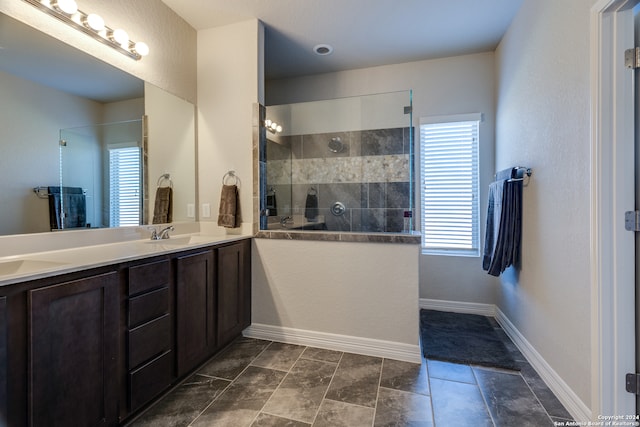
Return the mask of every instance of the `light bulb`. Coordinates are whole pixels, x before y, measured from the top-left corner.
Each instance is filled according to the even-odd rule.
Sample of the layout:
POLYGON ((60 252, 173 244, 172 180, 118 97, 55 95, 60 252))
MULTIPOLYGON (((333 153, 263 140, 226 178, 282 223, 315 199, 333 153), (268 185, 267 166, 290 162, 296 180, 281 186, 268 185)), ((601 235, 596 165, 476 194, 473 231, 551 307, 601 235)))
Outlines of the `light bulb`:
POLYGON ((283 129, 282 126, 278 125, 276 129, 276 132, 280 132, 278 133, 282 132, 283 129))
POLYGON ((273 122, 272 122, 270 126, 271 129, 275 130, 277 127, 278 126, 277 123, 273 122))
POLYGON ((128 47, 129 41, 129 37, 125 30, 119 29, 117 29, 113 31, 112 35, 112 39, 119 44, 124 47, 128 47))
POLYGON ((270 126, 272 122, 270 119, 266 119, 264 123, 265 125, 265 127, 270 127, 270 126))
POLYGON ((105 27, 105 23, 103 18, 96 14, 93 13, 86 16, 83 20, 83 24, 87 27, 97 32, 103 31, 105 27))
POLYGON ((78 8, 76 3, 75 0, 56 0, 51 2, 52 5, 64 13, 68 15, 72 15, 78 11, 78 8))
POLYGON ((143 42, 136 42, 132 50, 134 53, 138 53, 141 56, 147 56, 149 53, 149 48, 147 44, 143 42))

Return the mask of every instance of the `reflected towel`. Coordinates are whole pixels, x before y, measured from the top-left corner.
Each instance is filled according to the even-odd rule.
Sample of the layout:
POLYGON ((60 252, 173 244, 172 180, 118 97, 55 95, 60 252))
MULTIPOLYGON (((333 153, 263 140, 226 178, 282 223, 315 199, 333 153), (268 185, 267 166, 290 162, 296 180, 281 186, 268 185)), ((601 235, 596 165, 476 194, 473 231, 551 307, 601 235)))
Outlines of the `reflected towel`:
POLYGON ((152 223, 157 224, 172 223, 172 187, 157 187, 154 205, 154 213, 152 223))
POLYGON ((54 230, 86 227, 86 197, 82 189, 78 187, 68 187, 52 186, 48 188, 50 226, 51 230, 54 230))
POLYGON ((309 221, 316 221, 318 214, 318 199, 316 194, 307 194, 305 204, 305 218, 309 221))
POLYGON ((278 215, 277 210, 277 206, 276 195, 274 191, 273 194, 268 194, 266 197, 266 207, 268 210, 268 215, 271 216, 276 216, 278 215))
POLYGON ((227 228, 234 228, 239 227, 241 222, 239 204, 239 196, 238 187, 235 185, 223 185, 221 193, 218 221, 218 225, 227 228))

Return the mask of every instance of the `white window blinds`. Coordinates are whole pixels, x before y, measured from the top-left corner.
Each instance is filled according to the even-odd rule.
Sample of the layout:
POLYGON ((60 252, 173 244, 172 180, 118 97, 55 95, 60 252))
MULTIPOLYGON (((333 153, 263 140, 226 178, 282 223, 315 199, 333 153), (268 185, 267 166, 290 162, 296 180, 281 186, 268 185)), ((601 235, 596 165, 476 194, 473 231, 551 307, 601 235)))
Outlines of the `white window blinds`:
POLYGON ((479 201, 478 170, 479 130, 480 114, 421 119, 420 125, 421 161, 421 199, 423 252, 433 254, 442 254, 476 256, 480 255, 479 220, 479 201))
POLYGON ((141 208, 140 204, 141 172, 141 158, 140 147, 131 147, 115 148, 109 149, 110 171, 110 226, 140 225, 141 208))

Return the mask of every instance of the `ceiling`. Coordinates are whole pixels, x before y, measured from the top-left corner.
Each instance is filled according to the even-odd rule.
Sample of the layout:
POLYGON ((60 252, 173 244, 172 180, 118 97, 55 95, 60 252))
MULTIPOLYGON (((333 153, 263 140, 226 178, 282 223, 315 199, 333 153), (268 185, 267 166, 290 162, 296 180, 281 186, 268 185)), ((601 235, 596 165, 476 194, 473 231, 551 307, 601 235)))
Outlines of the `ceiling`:
POLYGON ((490 51, 495 49, 521 5, 523 0, 267 0, 161 0, 197 30, 201 30, 254 18, 261 20, 265 26, 265 78, 274 79, 399 63, 490 51), (318 56, 312 51, 317 44, 329 44, 335 49, 330 55, 318 56))

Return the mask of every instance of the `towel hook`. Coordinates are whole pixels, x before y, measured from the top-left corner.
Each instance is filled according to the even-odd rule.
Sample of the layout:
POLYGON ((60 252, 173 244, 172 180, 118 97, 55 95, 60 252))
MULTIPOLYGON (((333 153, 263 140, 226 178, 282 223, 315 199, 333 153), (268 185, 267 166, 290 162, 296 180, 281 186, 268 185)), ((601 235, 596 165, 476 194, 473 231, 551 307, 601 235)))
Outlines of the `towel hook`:
POLYGON ((222 183, 223 185, 227 185, 226 183, 226 179, 229 177, 234 178, 234 185, 238 186, 240 184, 240 180, 238 176, 236 175, 235 171, 231 170, 224 175, 222 179, 222 183))

